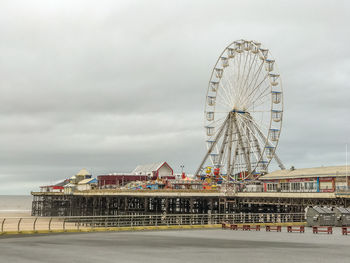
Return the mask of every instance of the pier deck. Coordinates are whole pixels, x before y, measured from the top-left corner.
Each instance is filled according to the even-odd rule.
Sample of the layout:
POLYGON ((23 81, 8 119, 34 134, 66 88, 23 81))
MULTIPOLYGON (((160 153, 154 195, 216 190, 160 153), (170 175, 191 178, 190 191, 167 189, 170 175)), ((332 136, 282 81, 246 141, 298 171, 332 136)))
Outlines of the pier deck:
POLYGON ((337 206, 342 206, 346 207, 350 206, 350 195, 346 193, 313 193, 309 192, 305 193, 275 192, 241 192, 237 193, 212 190, 200 190, 196 191, 182 190, 148 190, 134 191, 130 190, 126 191, 120 190, 94 190, 90 191, 77 191, 71 194, 44 192, 32 192, 33 198, 32 215, 41 216, 82 216, 103 215, 163 213, 161 214, 192 213, 196 214, 246 212, 257 213, 266 212, 285 213, 304 212, 305 207, 314 205, 337 206))

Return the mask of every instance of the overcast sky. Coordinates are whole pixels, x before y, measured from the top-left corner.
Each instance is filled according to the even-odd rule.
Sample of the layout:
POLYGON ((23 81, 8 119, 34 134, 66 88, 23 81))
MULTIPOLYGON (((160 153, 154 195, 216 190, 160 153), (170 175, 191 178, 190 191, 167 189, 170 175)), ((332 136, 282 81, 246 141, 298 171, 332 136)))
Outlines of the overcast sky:
POLYGON ((203 112, 207 85, 212 68, 217 58, 225 46, 237 39, 257 40, 270 49, 278 65, 283 82, 285 105, 284 123, 277 153, 287 167, 293 165, 297 168, 327 165, 341 165, 345 163, 345 144, 349 143, 350 89, 349 85, 350 67, 350 5, 344 1, 152 1, 76 1, 30 1, 2 0, 0 7, 0 194, 29 194, 30 190, 37 190, 39 185, 52 183, 71 176, 85 167, 96 176, 105 173, 131 171, 137 164, 166 161, 178 172, 183 163, 187 172, 194 173, 205 152, 205 139, 203 125, 203 112))

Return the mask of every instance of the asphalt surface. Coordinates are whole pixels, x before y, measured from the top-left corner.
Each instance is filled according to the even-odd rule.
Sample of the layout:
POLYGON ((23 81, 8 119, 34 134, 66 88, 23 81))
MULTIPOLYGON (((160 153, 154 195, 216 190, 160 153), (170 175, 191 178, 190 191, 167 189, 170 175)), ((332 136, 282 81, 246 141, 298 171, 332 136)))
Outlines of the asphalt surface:
POLYGON ((340 229, 336 229, 333 235, 321 234, 316 235, 311 233, 309 228, 305 234, 295 233, 286 233, 285 228, 282 233, 260 231, 259 233, 254 231, 248 232, 216 229, 214 230, 189 230, 167 231, 121 232, 82 233, 28 236, 6 236, 0 237, 0 262, 54 262, 140 262, 144 263, 151 262, 179 262, 183 263, 192 262, 276 262, 312 262, 350 262, 350 236, 341 236, 340 229))

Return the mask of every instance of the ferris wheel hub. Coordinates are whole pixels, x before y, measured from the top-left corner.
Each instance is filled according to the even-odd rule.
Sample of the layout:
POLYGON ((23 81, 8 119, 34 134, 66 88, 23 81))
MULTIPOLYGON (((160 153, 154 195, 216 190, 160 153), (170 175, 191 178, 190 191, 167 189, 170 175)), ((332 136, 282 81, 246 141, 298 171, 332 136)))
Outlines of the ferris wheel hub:
POLYGON ((239 110, 234 109, 230 112, 236 113, 243 114, 249 113, 243 110, 239 110))

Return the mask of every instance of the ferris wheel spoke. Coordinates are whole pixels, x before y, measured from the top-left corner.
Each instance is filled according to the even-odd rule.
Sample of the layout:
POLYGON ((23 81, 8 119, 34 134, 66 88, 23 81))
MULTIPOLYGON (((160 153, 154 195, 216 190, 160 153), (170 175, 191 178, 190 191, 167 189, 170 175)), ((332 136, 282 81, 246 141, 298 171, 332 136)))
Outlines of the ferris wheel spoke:
POLYGON ((251 80, 251 81, 248 86, 247 91, 248 91, 252 88, 250 87, 254 87, 256 84, 257 80, 258 80, 263 67, 264 62, 261 62, 257 70, 254 74, 251 80), (254 81, 254 85, 253 83, 254 81))
POLYGON ((248 88, 248 80, 252 78, 251 73, 254 75, 254 71, 256 70, 256 65, 257 65, 256 61, 257 55, 256 53, 253 58, 254 59, 250 59, 249 64, 249 69, 242 87, 240 97, 243 98, 244 98, 247 92, 248 88), (254 65, 254 69, 253 66, 253 64, 254 65), (253 71, 252 70, 253 67, 253 71))
POLYGON ((239 53, 239 59, 238 68, 237 66, 238 73, 236 74, 236 78, 237 90, 239 93, 239 83, 240 77, 241 61, 241 53, 239 53))
MULTIPOLYGON (((250 105, 253 105, 255 102, 263 97, 268 96, 266 95, 271 94, 271 88, 267 83, 265 87, 262 87, 262 91, 257 96, 251 97, 250 101, 250 105)), ((256 93, 254 95, 258 93, 256 91, 256 93)))
POLYGON ((257 56, 257 54, 255 54, 251 62, 251 58, 249 62, 250 63, 249 70, 247 74, 246 78, 243 84, 243 89, 242 87, 243 93, 242 91, 241 97, 244 97, 246 95, 247 91, 247 89, 245 88, 247 84, 248 79, 249 79, 252 67, 254 64, 256 67, 256 63, 254 63, 257 56))
POLYGON ((217 124, 221 121, 225 119, 226 115, 225 117, 222 117, 212 121, 207 124, 207 127, 209 125, 213 125, 217 124))
POLYGON ((230 105, 228 101, 227 103, 227 100, 221 95, 216 97, 219 101, 215 102, 217 103, 220 102, 228 109, 230 109, 230 105))
POLYGON ((262 80, 261 80, 259 84, 254 87, 252 91, 245 99, 245 101, 246 103, 250 101, 251 100, 250 98, 255 95, 257 91, 258 91, 260 87, 266 80, 268 76, 268 74, 266 74, 262 80))
POLYGON ((249 121, 255 123, 255 125, 260 126, 266 129, 267 131, 269 128, 270 127, 265 124, 261 122, 262 123, 257 123, 253 117, 252 119, 251 115, 249 118, 244 115, 238 115, 242 118, 244 118, 249 121))
MULTIPOLYGON (((242 90, 243 86, 242 88, 242 83, 244 79, 246 68, 248 57, 247 53, 246 55, 245 53, 244 59, 244 63, 242 75, 241 75, 242 77, 238 85, 238 90, 240 91, 239 95, 241 95, 242 91, 244 90, 242 90)), ((249 54, 250 57, 250 52, 249 54)))
MULTIPOLYGON (((259 112, 259 111, 254 110, 250 110, 251 109, 255 109, 260 107, 258 106, 264 105, 268 99, 266 96, 270 94, 267 94, 265 95, 259 99, 259 104, 258 101, 256 101, 255 100, 254 104, 253 104, 246 110, 250 109, 249 110, 249 112, 259 112), (258 103, 256 104, 255 105, 255 101, 256 102, 258 103)), ((261 110, 260 112, 271 112, 270 108, 269 110, 263 111, 261 110)))
POLYGON ((216 98, 222 101, 228 109, 231 109, 232 102, 230 101, 229 96, 227 93, 226 89, 223 89, 223 90, 225 94, 219 93, 217 94, 216 98))
MULTIPOLYGON (((240 63, 240 66, 239 66, 237 74, 236 73, 237 79, 236 89, 237 93, 236 97, 237 99, 237 104, 239 104, 239 102, 241 94, 241 86, 240 84, 242 79, 244 75, 244 73, 242 73, 242 66, 240 63)), ((242 56, 242 54, 240 54, 240 59, 242 56)), ((244 56, 245 58, 245 55, 244 56)))
POLYGON ((232 107, 235 103, 234 99, 236 96, 236 95, 234 91, 235 90, 234 88, 236 84, 230 80, 232 79, 230 78, 233 78, 232 74, 229 70, 225 72, 227 72, 227 75, 225 75, 225 81, 227 85, 228 92, 227 93, 229 94, 231 103, 231 109, 232 107))
MULTIPOLYGON (((237 85, 237 83, 235 83, 235 72, 231 70, 229 69, 231 68, 226 68, 225 72, 224 79, 227 85, 228 90, 232 100, 232 103, 234 103, 233 99, 234 99, 236 95, 235 92, 235 88, 237 85)), ((233 60, 234 65, 235 64, 235 60, 233 60)))
POLYGON ((249 110, 250 113, 255 112, 271 112, 271 108, 267 109, 268 108, 264 109, 266 110, 260 109, 260 106, 262 106, 266 104, 269 100, 268 96, 266 96, 272 93, 267 93, 258 100, 257 100, 246 110, 249 110), (259 110, 256 110, 257 109, 259 110))
POLYGON ((224 99, 226 104, 229 105, 228 107, 230 108, 230 105, 232 105, 233 101, 231 101, 232 99, 232 95, 231 95, 229 90, 227 89, 226 88, 227 85, 223 85, 221 82, 220 87, 221 87, 225 94, 222 94, 222 98, 224 99), (224 95, 226 96, 223 96, 224 95))

